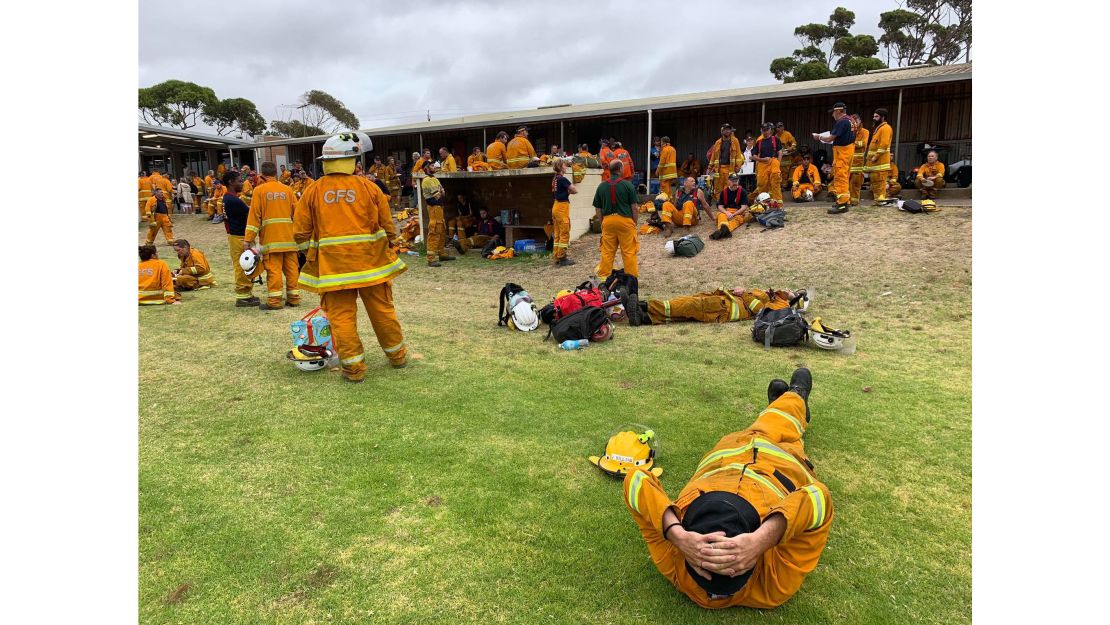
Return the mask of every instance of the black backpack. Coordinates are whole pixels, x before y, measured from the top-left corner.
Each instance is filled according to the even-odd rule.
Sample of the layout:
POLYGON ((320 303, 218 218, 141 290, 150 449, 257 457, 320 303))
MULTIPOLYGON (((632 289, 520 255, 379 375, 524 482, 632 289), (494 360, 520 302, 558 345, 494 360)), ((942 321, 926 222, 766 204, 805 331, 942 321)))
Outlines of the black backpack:
POLYGON ((924 212, 923 206, 920 202, 910 199, 912 200, 907 200, 902 203, 899 209, 905 212, 914 213, 920 213, 924 212))
POLYGON ((641 326, 642 319, 638 296, 638 278, 626 273, 618 268, 608 277, 603 285, 603 299, 607 299, 609 294, 615 294, 620 300, 625 309, 630 326, 641 326))
POLYGON ((793 307, 775 310, 764 307, 756 316, 752 330, 752 337, 755 342, 764 344, 766 350, 773 346, 792 346, 801 343, 807 338, 809 326, 803 316, 793 307))
POLYGON ((506 326, 512 311, 509 308, 509 302, 512 296, 520 292, 526 290, 521 286, 514 283, 506 283, 499 293, 499 303, 498 326, 506 326))
POLYGON ((608 315, 604 309, 596 306, 588 306, 555 321, 549 328, 548 336, 553 337, 556 343, 561 343, 566 340, 576 340, 589 339, 604 325, 609 322, 608 315))

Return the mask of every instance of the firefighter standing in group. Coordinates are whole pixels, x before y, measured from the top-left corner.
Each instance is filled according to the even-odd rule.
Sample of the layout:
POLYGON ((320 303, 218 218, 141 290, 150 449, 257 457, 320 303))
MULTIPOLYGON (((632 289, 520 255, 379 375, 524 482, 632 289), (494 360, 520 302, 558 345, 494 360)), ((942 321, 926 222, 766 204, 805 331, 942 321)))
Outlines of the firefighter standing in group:
POLYGON ((268 161, 261 164, 262 183, 254 189, 242 247, 244 251, 252 247, 257 237, 260 243, 260 251, 267 276, 267 300, 258 306, 264 310, 277 310, 283 307, 282 296, 285 295, 285 304, 292 307, 300 304, 300 291, 297 287, 299 270, 298 259, 298 246, 294 239, 293 226, 293 210, 297 200, 291 187, 275 179, 276 168, 274 163, 268 161))
POLYGON ((832 162, 832 181, 829 188, 836 196, 836 204, 828 209, 828 214, 839 214, 848 212, 850 201, 849 177, 854 150, 855 134, 852 129, 851 123, 846 112, 846 104, 837 101, 830 110, 835 121, 832 129, 824 133, 812 133, 813 138, 824 143, 831 143, 833 147, 832 162))
POLYGON ((396 234, 387 196, 371 180, 353 175, 356 159, 373 147, 361 145, 359 136, 354 133, 344 133, 328 138, 322 149, 324 175, 304 192, 294 211, 294 238, 307 257, 298 279, 303 288, 320 294, 321 306, 329 320, 344 378, 352 382, 363 382, 366 371, 363 348, 357 325, 357 300, 362 300, 381 348, 394 368, 404 367, 407 362, 407 351, 393 301, 392 280, 408 268, 394 253, 396 234))

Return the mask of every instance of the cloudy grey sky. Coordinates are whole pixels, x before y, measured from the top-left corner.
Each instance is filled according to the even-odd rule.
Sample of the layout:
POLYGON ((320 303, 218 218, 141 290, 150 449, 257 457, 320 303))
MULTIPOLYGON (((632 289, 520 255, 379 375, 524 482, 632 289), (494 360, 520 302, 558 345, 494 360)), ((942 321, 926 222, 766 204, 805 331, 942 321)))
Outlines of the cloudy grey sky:
POLYGON ((732 0, 670 0, 529 2, 518 0, 429 2, 237 0, 230 2, 144 0, 139 6, 139 87, 171 79, 187 80, 213 88, 219 98, 243 97, 254 101, 267 121, 300 115, 281 106, 296 103, 301 93, 318 88, 342 100, 360 119, 363 129, 424 120, 427 108, 434 119, 568 103, 577 104, 776 83, 768 68, 771 60, 801 47, 792 30, 799 24, 825 21, 834 7, 845 6, 857 13, 854 33, 878 35, 878 14, 898 7, 898 0, 801 0, 767 3, 732 0))

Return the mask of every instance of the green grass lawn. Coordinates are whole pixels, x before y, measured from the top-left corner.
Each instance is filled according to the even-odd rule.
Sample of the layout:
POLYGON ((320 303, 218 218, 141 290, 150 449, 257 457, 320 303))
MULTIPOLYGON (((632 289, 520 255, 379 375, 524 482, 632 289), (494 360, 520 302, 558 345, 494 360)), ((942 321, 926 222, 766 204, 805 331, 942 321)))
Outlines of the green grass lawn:
MULTIPOLYGON (((545 257, 486 262, 473 254, 434 270, 415 257, 394 285, 397 308, 414 359, 406 370, 390 370, 364 316, 359 320, 370 369, 364 385, 346 385, 337 372, 300 373, 283 359, 291 344, 288 325, 310 307, 268 313, 233 307, 230 262, 222 226, 178 216, 174 231, 208 253, 220 287, 186 296, 183 306, 140 308, 139 605, 142 623, 592 623, 954 623, 971 621, 971 209, 952 208, 933 215, 907 215, 892 209, 861 208, 837 217, 788 205, 791 219, 783 232, 744 230, 725 242, 708 241, 709 225, 698 227, 708 248, 695 259, 664 259, 659 238, 643 238, 641 297, 678 295, 721 285, 812 287, 817 293, 810 313, 858 335, 858 353, 849 356, 807 348, 764 350, 750 340, 750 323, 618 327, 613 342, 565 353, 539 333, 523 334, 495 326, 497 292, 507 280, 523 284, 539 301, 586 278, 597 259, 597 236, 587 236, 572 245, 573 269, 553 269, 545 257), (801 365, 811 367, 815 381, 806 449, 831 492, 838 513, 821 563, 792 600, 777 610, 702 611, 659 576, 620 497, 620 484, 586 462, 621 423, 647 423, 659 434, 663 486, 676 496, 701 457, 724 434, 747 426, 765 404, 766 384, 801 365)), ((158 246, 163 259, 177 267, 171 248, 158 246)))

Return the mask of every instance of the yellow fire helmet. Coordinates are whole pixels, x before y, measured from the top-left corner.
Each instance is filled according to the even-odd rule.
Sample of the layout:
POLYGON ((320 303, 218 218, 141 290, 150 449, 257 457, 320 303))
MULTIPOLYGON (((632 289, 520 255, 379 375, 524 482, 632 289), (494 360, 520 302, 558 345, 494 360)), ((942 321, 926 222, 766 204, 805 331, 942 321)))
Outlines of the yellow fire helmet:
POLYGON ((556 295, 554 299, 558 299, 566 295, 569 295, 575 292, 569 289, 564 289, 559 291, 556 295))
POLYGON ((590 456, 589 461, 607 474, 618 477, 622 477, 632 470, 638 468, 647 470, 657 477, 661 476, 663 469, 658 467, 653 467, 655 452, 653 442, 655 438, 655 434, 653 430, 648 429, 642 433, 631 431, 622 431, 610 437, 605 449, 605 455, 601 457, 595 456, 590 456))

